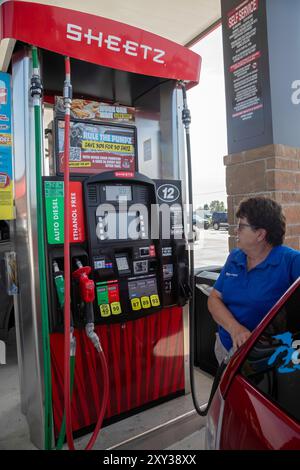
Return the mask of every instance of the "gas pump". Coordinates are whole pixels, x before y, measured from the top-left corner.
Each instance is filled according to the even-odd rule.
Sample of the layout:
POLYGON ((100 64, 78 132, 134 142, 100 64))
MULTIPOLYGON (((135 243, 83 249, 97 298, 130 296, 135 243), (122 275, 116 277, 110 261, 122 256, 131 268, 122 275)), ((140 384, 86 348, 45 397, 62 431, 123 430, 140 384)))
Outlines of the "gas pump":
MULTIPOLYGON (((14 106, 22 107, 23 113, 14 111, 14 126, 19 140, 15 142, 16 198, 17 217, 15 229, 20 291, 15 300, 15 310, 19 319, 17 333, 21 355, 21 406, 28 419, 32 441, 39 447, 45 446, 43 421, 47 420, 47 448, 51 447, 51 419, 53 415, 53 436, 58 441, 65 417, 68 446, 74 449, 73 436, 96 429, 88 447, 92 445, 103 419, 105 424, 184 393, 187 386, 185 357, 189 348, 185 342, 187 323, 187 305, 192 293, 184 218, 184 205, 186 201, 186 182, 182 128, 178 123, 176 109, 183 107, 178 79, 191 86, 199 80, 200 58, 191 51, 162 38, 121 23, 65 9, 36 4, 25 2, 8 1, 1 6, 1 16, 6 27, 2 34, 3 38, 13 38, 18 41, 11 59, 14 106), (33 146, 34 103, 28 92, 31 78, 39 75, 32 61, 31 38, 38 16, 39 26, 35 37, 44 91, 40 106, 42 126, 35 129, 38 138, 33 146), (33 162, 32 155, 37 147, 41 164, 41 192, 32 181, 33 162), (70 345, 76 343, 71 351, 75 358, 72 398, 70 392, 70 345), (47 371, 47 411, 43 409, 45 388, 40 380, 47 371), (46 38, 47 18, 51 18, 54 34, 46 38), (37 251, 37 231, 42 227, 43 242, 37 251), (71 57, 66 62, 66 77, 63 97, 61 91, 64 81, 64 56, 71 57), (47 324, 40 328, 43 308, 46 312, 47 324), (36 264, 44 252, 45 267, 36 264), (42 347, 42 337, 48 337, 49 346, 42 347), (72 80, 73 96, 69 90, 72 80), (45 269, 45 276, 38 276, 45 269), (164 231, 166 221, 169 228, 164 231)), ((35 77, 33 91, 40 86, 35 77)))

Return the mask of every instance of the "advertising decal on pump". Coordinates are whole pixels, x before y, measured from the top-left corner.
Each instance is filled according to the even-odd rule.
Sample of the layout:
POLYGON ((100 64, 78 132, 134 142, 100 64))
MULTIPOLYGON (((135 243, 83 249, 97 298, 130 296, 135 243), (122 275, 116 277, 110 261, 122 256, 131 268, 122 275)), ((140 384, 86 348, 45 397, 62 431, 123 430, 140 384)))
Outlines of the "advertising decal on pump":
MULTIPOLYGON (((72 103, 71 112, 72 120, 70 124, 70 155, 69 160, 70 172, 73 174, 96 174, 106 171, 112 170, 135 171, 137 163, 136 154, 136 128, 123 123, 123 122, 134 121, 134 108, 119 105, 119 106, 94 101, 78 99, 74 99, 72 103)), ((63 174, 64 144, 64 121, 63 117, 64 113, 63 101, 61 97, 55 97, 56 130, 57 140, 56 144, 57 166, 58 173, 63 174)))
POLYGON ((0 220, 10 220, 14 218, 13 187, 12 150, 11 109, 10 75, 6 73, 0 72, 0 131, 1 129, 0 136, 0 220))
MULTIPOLYGON (((108 121, 130 123, 135 121, 135 108, 121 105, 114 105, 107 103, 90 100, 80 99, 73 99, 71 105, 70 114, 73 119, 99 121, 108 121)), ((55 114, 64 117, 64 106, 63 97, 59 96, 55 96, 55 114)))
MULTIPOLYGON (((71 122, 70 157, 70 173, 87 173, 96 174, 103 171, 118 170, 135 171, 136 163, 135 153, 136 149, 135 142, 135 128, 119 126, 107 125, 96 123, 71 122)), ((64 143, 64 120, 57 120, 58 132, 58 158, 57 167, 59 173, 63 173, 64 143)))

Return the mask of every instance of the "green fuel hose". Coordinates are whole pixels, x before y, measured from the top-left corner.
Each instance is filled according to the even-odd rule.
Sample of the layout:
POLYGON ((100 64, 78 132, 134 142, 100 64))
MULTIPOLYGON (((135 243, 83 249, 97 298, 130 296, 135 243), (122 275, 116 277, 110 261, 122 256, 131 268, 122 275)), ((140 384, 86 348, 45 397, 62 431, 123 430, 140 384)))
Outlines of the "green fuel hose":
POLYGON ((37 207, 37 226, 38 248, 38 259, 40 292, 40 302, 42 325, 42 338, 43 354, 44 376, 45 403, 44 418, 44 444, 45 450, 50 450, 52 446, 52 434, 53 430, 52 409, 51 364, 49 330, 48 304, 46 278, 45 252, 44 231, 42 185, 42 135, 41 112, 41 104, 42 86, 40 78, 37 48, 32 46, 32 55, 33 73, 31 81, 31 95, 33 98, 34 111, 35 133, 36 175, 37 207))
MULTIPOLYGON (((61 450, 63 446, 65 438, 66 430, 66 418, 65 413, 64 413, 60 431, 57 443, 55 450, 61 450)), ((70 380, 71 400, 72 398, 73 386, 74 382, 75 362, 75 356, 70 356, 70 380)))

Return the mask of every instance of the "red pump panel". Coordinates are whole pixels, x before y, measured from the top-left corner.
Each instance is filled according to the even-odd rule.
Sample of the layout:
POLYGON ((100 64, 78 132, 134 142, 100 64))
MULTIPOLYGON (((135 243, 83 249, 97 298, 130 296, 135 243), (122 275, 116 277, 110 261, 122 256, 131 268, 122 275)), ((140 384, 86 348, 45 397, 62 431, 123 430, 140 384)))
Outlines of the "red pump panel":
MULTIPOLYGON (((109 398, 105 418, 116 416, 173 394, 184 390, 184 360, 182 307, 173 307, 164 309, 157 313, 144 318, 122 324, 113 324, 94 327, 100 339, 107 361, 109 373, 109 398)), ((81 429, 96 423, 102 396, 102 378, 99 358, 95 349, 86 336, 84 331, 75 330, 76 342, 76 352, 75 375, 72 403, 72 425, 74 431, 81 429)), ((63 412, 63 364, 62 360, 64 343, 63 335, 59 333, 52 333, 50 337, 52 372, 53 400, 53 408, 55 431, 55 436, 59 433, 63 412)))
POLYGON ((201 56, 174 42, 138 28, 123 23, 98 16, 58 7, 36 3, 15 1, 8 1, 1 5, 0 13, 2 29, 0 39, 9 38, 18 40, 70 57, 104 66, 135 73, 153 76, 187 81, 193 83, 198 83, 201 63, 201 56))

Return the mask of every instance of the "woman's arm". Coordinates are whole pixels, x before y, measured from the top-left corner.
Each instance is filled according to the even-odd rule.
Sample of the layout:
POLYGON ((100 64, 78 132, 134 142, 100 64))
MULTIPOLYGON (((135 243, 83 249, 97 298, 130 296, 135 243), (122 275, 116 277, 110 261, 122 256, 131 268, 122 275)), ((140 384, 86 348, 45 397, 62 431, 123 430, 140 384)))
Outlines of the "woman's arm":
POLYGON ((251 334, 251 332, 237 321, 232 314, 227 308, 223 302, 221 293, 215 289, 213 289, 208 299, 208 308, 214 320, 225 329, 229 333, 231 337, 233 342, 233 347, 235 351, 239 347, 248 339, 251 334))

